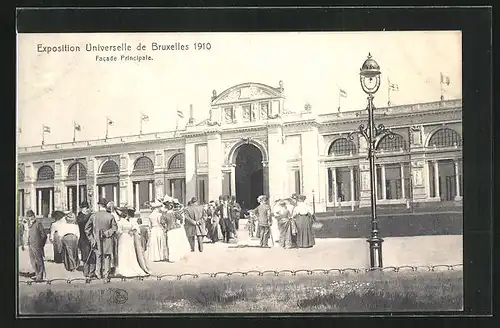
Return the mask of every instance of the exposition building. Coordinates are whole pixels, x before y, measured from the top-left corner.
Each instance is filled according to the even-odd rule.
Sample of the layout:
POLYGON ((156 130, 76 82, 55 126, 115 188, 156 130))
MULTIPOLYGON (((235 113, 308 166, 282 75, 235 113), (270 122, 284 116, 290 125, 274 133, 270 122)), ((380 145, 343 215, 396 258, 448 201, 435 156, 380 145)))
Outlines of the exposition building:
MULTIPOLYGON (((230 88, 219 94, 213 90, 210 115, 205 121, 197 122, 191 117, 186 126, 174 131, 25 147, 18 147, 18 215, 24 215, 28 209, 33 209, 37 216, 48 216, 53 209, 77 210, 77 204, 86 199, 94 207, 101 196, 121 205, 132 205, 139 211, 146 211, 144 202, 168 194, 184 202, 196 196, 202 203, 217 199, 221 194, 235 195, 244 208, 255 207, 257 195, 268 194, 272 200, 298 193, 307 195, 307 202, 314 203, 317 213, 341 206, 353 208, 370 206, 370 184, 366 142, 362 137, 348 138, 348 134, 367 121, 367 110, 340 112, 333 108, 330 114, 316 114, 310 106, 286 111, 283 82, 277 87, 256 83, 244 83, 230 88)), ((377 204, 398 204, 448 201, 462 203, 462 101, 458 99, 380 108, 375 109, 376 125, 383 124, 395 133, 395 138, 384 137, 377 145, 377 204)))

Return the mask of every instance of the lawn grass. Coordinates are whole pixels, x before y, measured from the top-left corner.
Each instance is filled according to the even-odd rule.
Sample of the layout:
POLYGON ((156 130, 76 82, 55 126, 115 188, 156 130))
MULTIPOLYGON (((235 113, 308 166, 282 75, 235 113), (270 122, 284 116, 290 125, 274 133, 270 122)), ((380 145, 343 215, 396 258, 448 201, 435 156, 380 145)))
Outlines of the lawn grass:
POLYGON ((90 284, 78 283, 69 284, 63 283, 48 285, 20 285, 19 294, 19 314, 32 314, 125 313, 129 314, 144 313, 281 312, 352 312, 375 311, 418 311, 461 310, 463 305, 463 271, 444 271, 442 272, 376 272, 360 273, 297 275, 225 277, 153 281, 155 280, 116 282, 106 284, 94 282, 90 284), (123 296, 125 290, 126 298, 116 296, 123 296))

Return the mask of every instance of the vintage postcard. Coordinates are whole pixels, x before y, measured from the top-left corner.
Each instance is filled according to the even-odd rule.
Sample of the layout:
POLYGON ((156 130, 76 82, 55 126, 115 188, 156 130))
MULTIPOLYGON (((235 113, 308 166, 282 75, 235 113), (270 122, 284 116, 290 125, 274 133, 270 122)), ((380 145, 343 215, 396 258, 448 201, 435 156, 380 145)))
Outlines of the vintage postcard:
POLYGON ((58 34, 18 33, 17 38, 17 128, 18 310, 20 315, 55 315, 289 312, 379 312, 463 310, 462 44, 461 31, 399 31, 393 32, 145 33, 76 33, 58 34))

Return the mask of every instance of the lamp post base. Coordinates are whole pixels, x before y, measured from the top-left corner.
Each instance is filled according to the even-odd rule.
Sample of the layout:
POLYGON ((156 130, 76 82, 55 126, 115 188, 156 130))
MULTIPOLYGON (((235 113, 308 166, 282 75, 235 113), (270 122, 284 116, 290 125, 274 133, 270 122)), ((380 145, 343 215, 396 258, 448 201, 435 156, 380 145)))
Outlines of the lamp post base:
POLYGON ((366 240, 369 244, 370 254, 370 269, 372 269, 383 268, 382 255, 382 244, 384 240, 381 238, 374 236, 373 236, 366 240))

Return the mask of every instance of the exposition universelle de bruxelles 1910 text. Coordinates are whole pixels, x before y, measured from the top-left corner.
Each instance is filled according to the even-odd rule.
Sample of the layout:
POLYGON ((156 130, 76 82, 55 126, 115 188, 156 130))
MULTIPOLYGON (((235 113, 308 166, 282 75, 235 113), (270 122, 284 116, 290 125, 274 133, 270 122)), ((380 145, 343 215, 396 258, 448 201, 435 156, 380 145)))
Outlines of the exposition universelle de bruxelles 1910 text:
POLYGON ((145 51, 160 52, 197 51, 210 51, 212 47, 211 42, 195 42, 191 44, 176 42, 165 44, 154 42, 148 45, 139 42, 135 47, 124 41, 121 44, 107 45, 88 43, 84 45, 73 45, 69 44, 55 45, 47 45, 40 43, 37 44, 37 52, 49 55, 53 53, 72 52, 89 52, 100 53, 95 55, 95 62, 107 62, 130 61, 134 62, 149 61, 153 60, 152 54, 140 53, 145 51))

